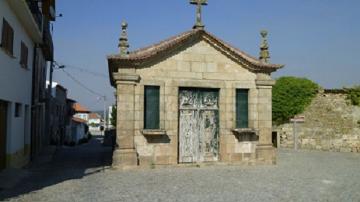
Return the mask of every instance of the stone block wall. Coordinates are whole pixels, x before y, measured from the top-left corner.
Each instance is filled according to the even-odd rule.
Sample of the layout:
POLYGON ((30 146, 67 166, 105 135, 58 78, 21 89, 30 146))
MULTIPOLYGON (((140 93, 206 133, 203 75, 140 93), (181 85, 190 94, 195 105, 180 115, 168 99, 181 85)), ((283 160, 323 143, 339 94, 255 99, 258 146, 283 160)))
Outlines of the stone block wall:
MULTIPOLYGON (((256 83, 258 75, 244 68, 224 55, 204 41, 200 41, 192 46, 164 60, 145 68, 137 69, 133 73, 140 76, 140 81, 134 85, 135 96, 134 97, 134 146, 138 156, 140 166, 178 164, 178 127, 179 119, 178 92, 180 87, 209 88, 219 89, 219 115, 220 123, 219 127, 220 161, 227 162, 252 161, 256 161, 256 156, 257 141, 245 142, 240 142, 235 136, 232 131, 236 126, 235 93, 237 88, 249 89, 249 128, 258 129, 259 125, 258 99, 259 93, 259 89, 256 83), (160 86, 160 128, 166 132, 166 136, 156 137, 147 136, 143 134, 144 122, 143 118, 144 110, 144 86, 153 85, 160 86)), ((271 86, 265 89, 260 90, 265 92, 261 94, 265 104, 270 104, 271 109, 271 86)), ((119 96, 117 102, 131 102, 128 98, 119 96)), ((123 69, 119 69, 120 74, 132 73, 131 70, 123 69)), ((126 114, 119 116, 124 116, 127 121, 133 117, 126 118, 126 114)), ((268 118, 259 124, 264 125, 268 118)), ((263 107, 262 112, 268 110, 263 107)), ((270 112, 270 124, 271 122, 271 110, 270 112)), ((264 77, 271 80, 269 76, 264 77)), ((269 126, 271 131, 271 123, 269 126)))
MULTIPOLYGON (((314 99, 311 104, 302 115, 305 116, 305 123, 297 123, 296 130, 298 135, 297 143, 299 149, 311 149, 327 151, 346 152, 360 152, 360 107, 350 105, 346 99, 346 95, 342 93, 328 93, 320 92, 314 99)), ((280 139, 280 145, 284 148, 294 148, 293 124, 289 123, 277 127, 276 130, 280 139)))
MULTIPOLYGON (((139 155, 140 165, 145 165, 154 164, 158 165, 165 164, 178 164, 178 115, 179 117, 178 96, 180 87, 208 88, 215 88, 219 89, 219 96, 220 124, 219 129, 220 157, 221 161, 240 161, 242 157, 240 144, 231 131, 235 126, 235 88, 241 88, 250 89, 249 94, 249 110, 250 126, 253 127, 257 126, 257 115, 256 111, 257 97, 257 91, 255 83, 256 74, 250 72, 220 53, 207 43, 202 41, 173 56, 150 67, 136 70, 136 74, 140 75, 141 79, 135 90, 135 108, 136 112, 135 117, 135 146, 139 155), (166 130, 166 136, 159 139, 144 136, 142 132, 143 126, 144 102, 144 85, 155 85, 160 86, 160 128, 166 130)), ((255 147, 253 143, 248 143, 255 147)))

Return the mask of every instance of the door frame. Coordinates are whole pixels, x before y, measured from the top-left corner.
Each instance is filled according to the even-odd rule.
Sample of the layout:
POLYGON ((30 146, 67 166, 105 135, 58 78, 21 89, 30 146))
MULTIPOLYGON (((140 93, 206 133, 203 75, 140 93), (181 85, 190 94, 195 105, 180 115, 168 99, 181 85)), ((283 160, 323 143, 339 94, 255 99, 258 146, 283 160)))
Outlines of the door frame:
MULTIPOLYGON (((0 145, 0 157, 1 157, 0 161, 3 161, 1 162, 0 163, 0 170, 5 169, 6 167, 6 159, 7 141, 7 133, 8 115, 8 103, 4 101, 0 100, 0 127, 1 125, 1 120, 4 119, 4 124, 3 129, 1 126, 0 129, 0 137, 2 140, 3 145, 0 145), (4 136, 2 137, 1 137, 1 133, 4 136), (3 148, 1 147, 3 146, 3 148)), ((1 143, 1 139, 0 141, 1 143)))
MULTIPOLYGON (((217 162, 220 161, 220 150, 221 152, 220 144, 221 146, 220 142, 221 138, 220 137, 220 113, 220 104, 221 88, 202 87, 192 86, 179 86, 178 89, 178 93, 177 97, 178 103, 178 110, 177 108, 178 113, 178 117, 177 124, 178 122, 177 146, 177 160, 178 164, 185 164, 187 163, 180 162, 180 119, 181 112, 180 105, 180 94, 181 90, 192 90, 196 91, 207 90, 217 91, 218 107, 216 111, 218 112, 217 122, 218 144, 218 160, 213 162, 217 162)), ((192 162, 188 164, 194 163, 198 163, 196 162, 192 162)))

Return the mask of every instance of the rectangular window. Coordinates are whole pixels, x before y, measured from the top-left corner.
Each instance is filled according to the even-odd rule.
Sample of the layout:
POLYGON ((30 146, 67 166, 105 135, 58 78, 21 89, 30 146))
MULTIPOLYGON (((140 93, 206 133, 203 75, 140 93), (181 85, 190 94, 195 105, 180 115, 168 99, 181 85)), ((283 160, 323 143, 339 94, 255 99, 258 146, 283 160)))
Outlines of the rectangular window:
POLYGON ((1 45, 2 49, 6 51, 8 54, 13 55, 13 46, 14 36, 14 32, 12 28, 9 24, 4 18, 3 21, 2 32, 1 45))
POLYGON ((22 43, 21 41, 21 52, 20 63, 23 68, 28 68, 28 48, 23 41, 22 43))
POLYGON ((236 128, 248 128, 248 94, 249 90, 247 89, 237 89, 236 92, 236 128))
POLYGON ((144 93, 144 129, 160 129, 159 123, 160 121, 160 87, 158 86, 145 86, 144 93))
POLYGON ((20 103, 16 103, 15 106, 15 115, 14 113, 15 117, 20 117, 21 115, 21 111, 22 105, 20 103))

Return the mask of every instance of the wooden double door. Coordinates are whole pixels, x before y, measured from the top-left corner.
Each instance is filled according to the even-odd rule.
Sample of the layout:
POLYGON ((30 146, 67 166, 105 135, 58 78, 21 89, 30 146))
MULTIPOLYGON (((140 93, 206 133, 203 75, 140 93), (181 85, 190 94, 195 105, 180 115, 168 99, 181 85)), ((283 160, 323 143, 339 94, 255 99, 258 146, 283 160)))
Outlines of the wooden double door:
POLYGON ((219 107, 218 103, 219 97, 219 89, 184 88, 180 88, 179 93, 179 162, 182 163, 209 162, 218 160, 219 152, 219 107))
POLYGON ((7 117, 7 103, 0 100, 0 170, 4 169, 6 166, 6 135, 7 117))

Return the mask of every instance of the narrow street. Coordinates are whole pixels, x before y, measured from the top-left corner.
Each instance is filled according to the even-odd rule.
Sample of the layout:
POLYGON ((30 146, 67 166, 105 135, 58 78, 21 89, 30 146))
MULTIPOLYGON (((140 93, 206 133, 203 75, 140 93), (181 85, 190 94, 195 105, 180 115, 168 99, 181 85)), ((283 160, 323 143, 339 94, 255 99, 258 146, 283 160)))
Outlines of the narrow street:
POLYGON ((48 163, 42 164, 31 165, 28 171, 28 176, 21 180, 21 182, 13 188, 4 190, 0 193, 0 201, 11 198, 38 191, 47 187, 51 187, 69 180, 77 180, 96 173, 102 172, 106 169, 108 169, 111 164, 112 151, 110 147, 106 147, 102 146, 102 136, 95 136, 87 143, 73 147, 62 147, 57 150, 52 161, 48 163))

